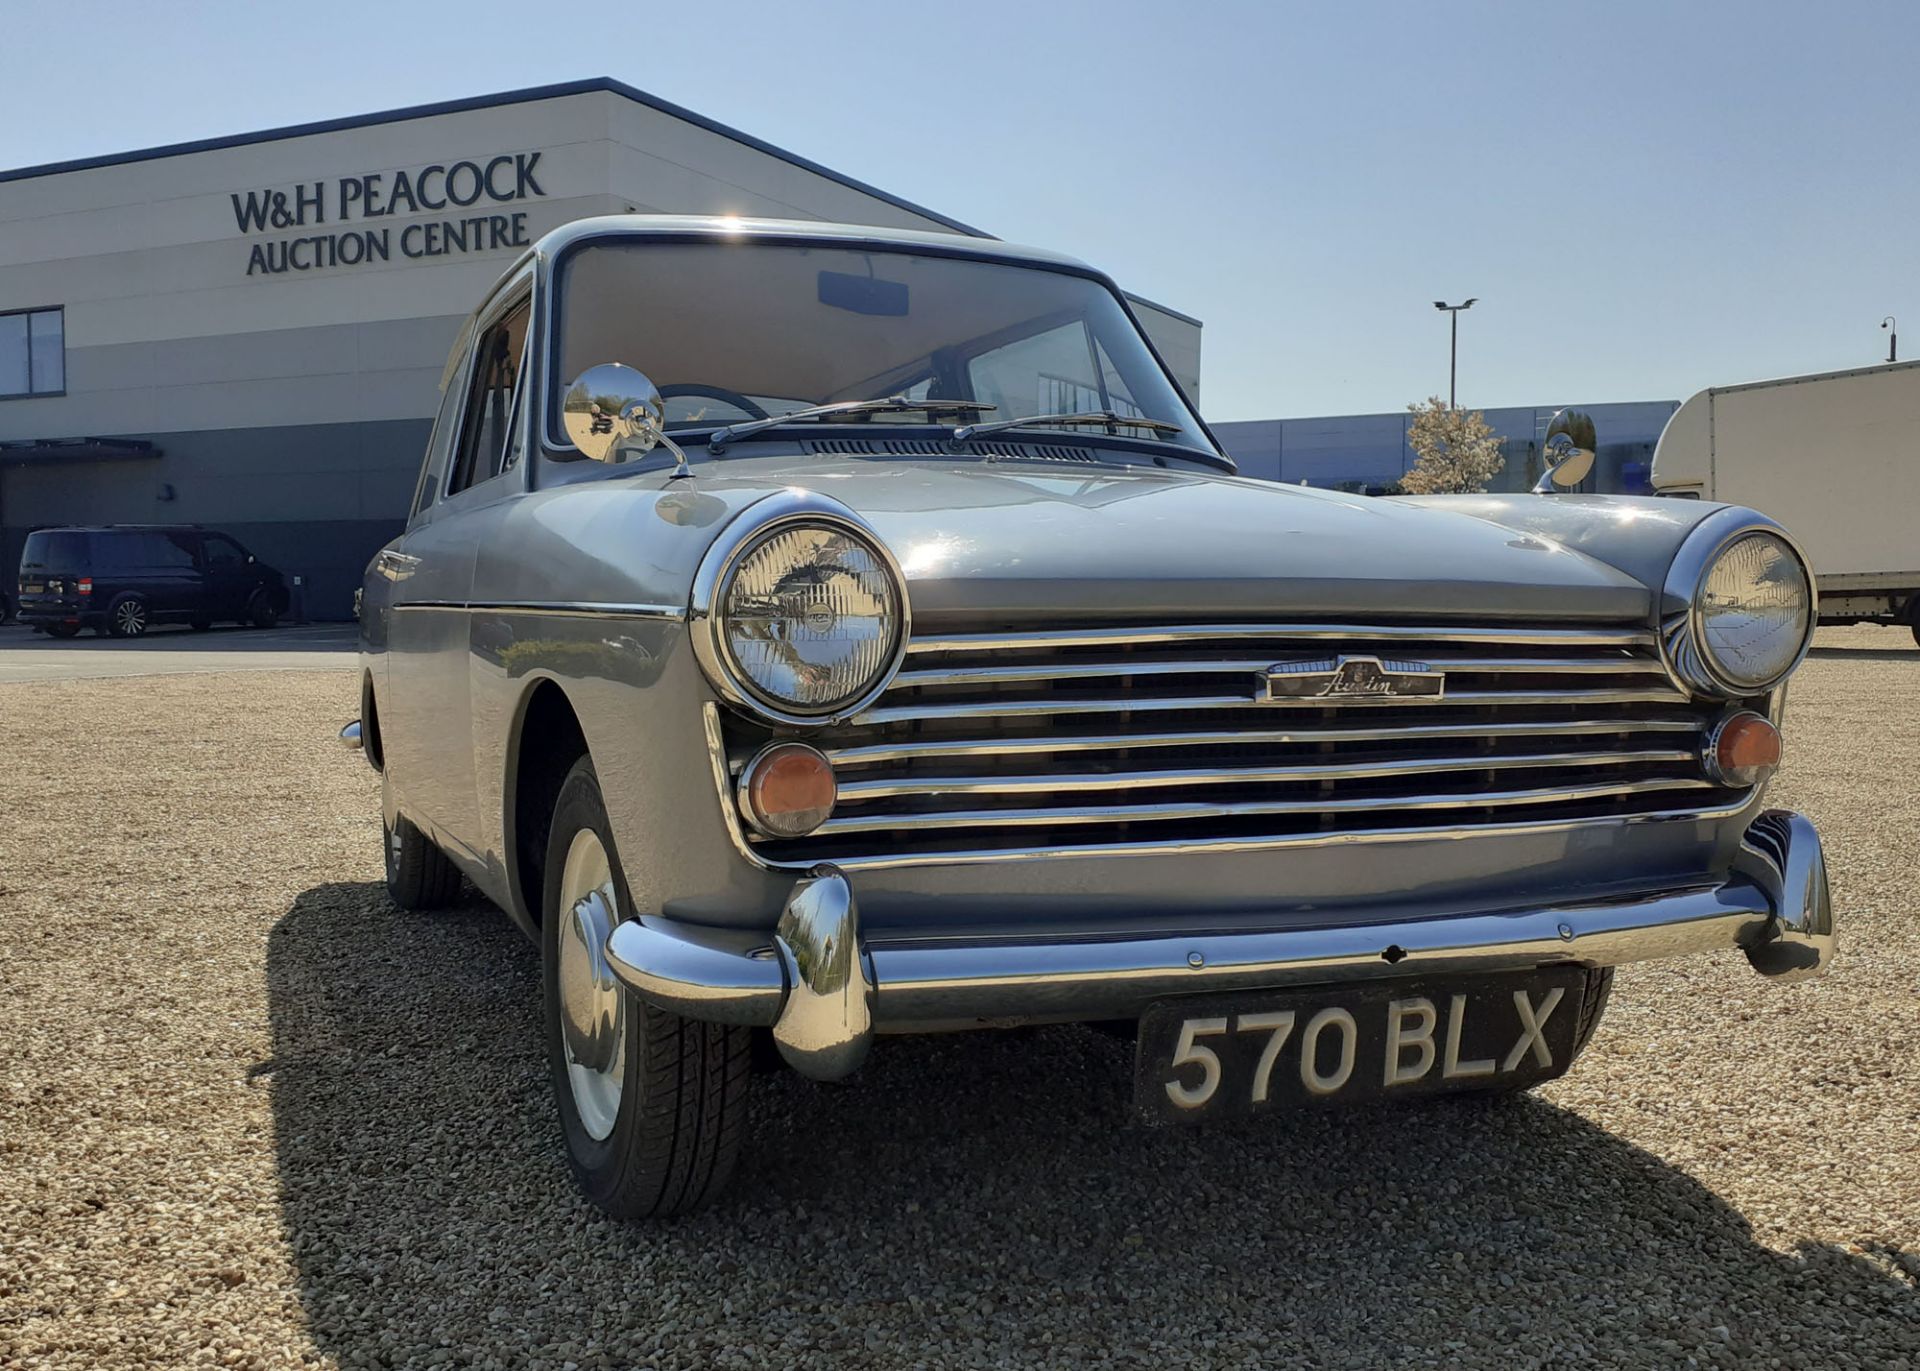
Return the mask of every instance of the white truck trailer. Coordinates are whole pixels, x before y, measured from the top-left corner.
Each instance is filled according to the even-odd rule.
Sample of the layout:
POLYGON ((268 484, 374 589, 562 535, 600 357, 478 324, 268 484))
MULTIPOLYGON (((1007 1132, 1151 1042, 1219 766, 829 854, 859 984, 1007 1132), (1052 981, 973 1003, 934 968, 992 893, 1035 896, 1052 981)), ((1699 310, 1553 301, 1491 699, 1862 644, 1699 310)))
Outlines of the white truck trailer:
POLYGON ((1821 623, 1872 622, 1910 627, 1920 643, 1920 361, 1710 388, 1691 397, 1671 416, 1654 450, 1651 479, 1658 494, 1745 504, 1780 519, 1804 547, 1817 577, 1821 623))

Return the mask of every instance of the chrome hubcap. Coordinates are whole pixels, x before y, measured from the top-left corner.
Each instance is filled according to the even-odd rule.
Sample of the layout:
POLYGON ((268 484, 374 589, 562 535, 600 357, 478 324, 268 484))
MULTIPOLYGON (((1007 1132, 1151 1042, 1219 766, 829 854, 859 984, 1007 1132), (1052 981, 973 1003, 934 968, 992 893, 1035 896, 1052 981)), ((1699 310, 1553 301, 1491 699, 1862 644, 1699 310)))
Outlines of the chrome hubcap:
POLYGON ((145 623, 144 608, 136 602, 129 602, 119 606, 116 615, 119 627, 126 632, 136 634, 143 630, 145 623))
POLYGON ((573 836, 565 861, 560 885, 557 976, 562 1043, 573 1100, 584 1130, 598 1142, 612 1133, 621 1101, 625 1054, 624 995, 605 957, 605 944, 619 916, 608 855, 596 832, 584 828, 573 836))

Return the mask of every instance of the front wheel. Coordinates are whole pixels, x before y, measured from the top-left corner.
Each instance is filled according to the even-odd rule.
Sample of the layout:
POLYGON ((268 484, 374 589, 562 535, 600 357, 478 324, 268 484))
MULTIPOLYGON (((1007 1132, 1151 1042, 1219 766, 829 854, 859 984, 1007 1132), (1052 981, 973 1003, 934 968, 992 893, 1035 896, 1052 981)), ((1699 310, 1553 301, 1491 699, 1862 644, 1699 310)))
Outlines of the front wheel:
POLYGON ((272 629, 277 625, 281 613, 275 606, 272 599, 264 590, 254 595, 248 605, 245 623, 257 629, 272 629))
POLYGON ((58 639, 70 639, 76 637, 81 630, 78 624, 54 624, 42 626, 40 630, 49 636, 58 639))
POLYGON ((613 927, 633 913, 594 769, 584 757, 567 776, 557 800, 548 839, 542 926, 543 971, 547 1049, 569 1165, 583 1193, 600 1209, 617 1218, 663 1217, 698 1209, 721 1191, 735 1166, 744 1130, 752 1035, 748 1028, 688 1020, 647 1004, 626 990, 610 971, 603 949, 613 927))

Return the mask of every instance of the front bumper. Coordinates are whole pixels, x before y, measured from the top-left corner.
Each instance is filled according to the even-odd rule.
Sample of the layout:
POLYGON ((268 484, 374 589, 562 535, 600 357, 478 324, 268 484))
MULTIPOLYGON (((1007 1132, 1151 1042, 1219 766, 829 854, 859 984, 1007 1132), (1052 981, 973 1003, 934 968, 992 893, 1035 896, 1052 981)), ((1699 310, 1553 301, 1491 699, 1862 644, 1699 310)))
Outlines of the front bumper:
POLYGON ((1757 972, 1784 982, 1822 972, 1834 948, 1833 918, 1820 839, 1810 820, 1792 811, 1770 810, 1749 825, 1733 873, 1725 882, 1635 898, 1353 926, 1122 938, 890 938, 863 942, 851 888, 839 870, 823 865, 796 884, 772 937, 645 916, 619 925, 605 950, 614 973, 645 1000, 689 1018, 770 1027, 790 1065, 816 1079, 839 1079, 860 1065, 875 1033, 1003 1020, 1067 1021, 1137 1017, 1151 1002, 1172 996, 1433 972, 1511 970, 1563 963, 1605 966, 1731 947, 1741 947, 1757 972))

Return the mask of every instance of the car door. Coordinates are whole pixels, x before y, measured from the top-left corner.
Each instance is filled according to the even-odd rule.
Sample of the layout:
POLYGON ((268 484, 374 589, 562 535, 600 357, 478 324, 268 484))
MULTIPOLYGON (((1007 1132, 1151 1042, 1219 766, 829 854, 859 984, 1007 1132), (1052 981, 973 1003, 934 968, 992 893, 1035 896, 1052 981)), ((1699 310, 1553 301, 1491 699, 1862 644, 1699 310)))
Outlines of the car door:
POLYGON ((485 848, 476 806, 471 717, 469 596, 476 550, 492 520, 488 511, 518 491, 517 473, 506 464, 531 312, 530 277, 521 277, 481 314, 463 370, 448 383, 461 386, 458 407, 443 407, 442 425, 448 429, 443 461, 429 466, 422 498, 427 501, 410 526, 400 550, 407 574, 394 582, 386 657, 390 708, 382 723, 383 746, 406 813, 472 874, 485 848))
MULTIPOLYGON (((127 594, 138 595, 147 605, 149 622, 174 621, 191 616, 203 579, 198 563, 198 538, 191 530, 127 529, 95 535, 96 559, 114 568, 111 581, 104 589, 106 607, 111 614, 112 602, 127 594)), ((103 590, 96 576, 95 600, 102 599, 103 590)))
POLYGON ((223 621, 243 618, 257 579, 256 572, 245 549, 224 534, 208 533, 202 538, 202 565, 205 582, 204 597, 199 616, 223 621))

